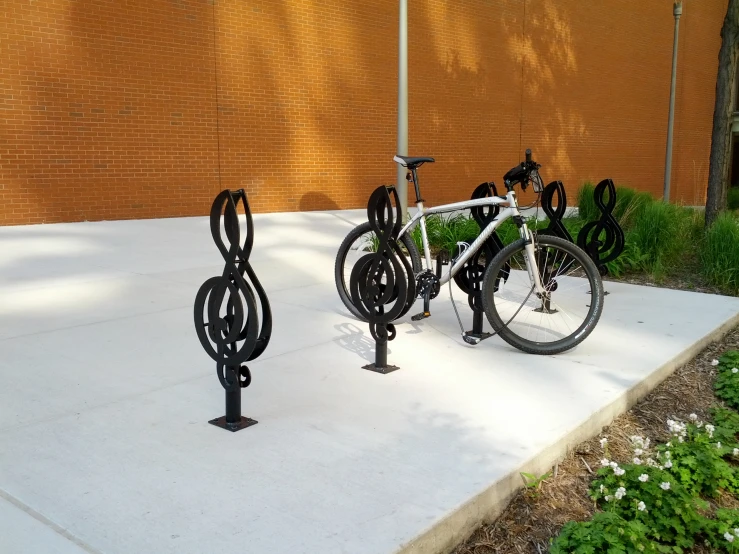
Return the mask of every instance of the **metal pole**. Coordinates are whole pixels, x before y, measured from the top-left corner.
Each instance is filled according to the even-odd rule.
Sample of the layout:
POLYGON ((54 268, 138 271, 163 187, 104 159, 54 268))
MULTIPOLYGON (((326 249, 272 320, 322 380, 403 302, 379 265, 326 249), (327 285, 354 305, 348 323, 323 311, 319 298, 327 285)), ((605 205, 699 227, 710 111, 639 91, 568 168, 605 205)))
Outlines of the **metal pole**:
MULTIPOLYGON (((407 43, 407 0, 399 0, 399 55, 398 78, 398 109, 397 132, 397 150, 396 154, 404 156, 408 155, 408 71, 407 54, 408 50, 407 43)), ((408 211, 408 195, 406 175, 407 170, 397 163, 397 181, 396 186, 400 200, 402 217, 405 221, 408 211)))
POLYGON ((672 153, 674 117, 674 112, 676 85, 676 78, 678 47, 679 20, 682 13, 682 0, 674 2, 673 13, 675 20, 673 51, 672 69, 668 125, 664 184, 663 201, 670 202, 670 187, 671 175, 672 153))

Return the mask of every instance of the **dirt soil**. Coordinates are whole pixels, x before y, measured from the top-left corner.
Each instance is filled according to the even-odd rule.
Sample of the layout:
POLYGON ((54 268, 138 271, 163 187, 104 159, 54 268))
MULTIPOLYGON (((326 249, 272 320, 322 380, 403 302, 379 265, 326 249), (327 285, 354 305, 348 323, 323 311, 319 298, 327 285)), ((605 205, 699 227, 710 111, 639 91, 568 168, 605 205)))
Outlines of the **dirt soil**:
MULTIPOLYGON (((713 383, 716 373, 710 362, 728 350, 739 349, 739 327, 735 327, 721 340, 710 345, 691 361, 681 367, 629 411, 619 417, 598 436, 577 446, 552 471, 552 476, 542 482, 538 490, 525 490, 518 493, 504 512, 496 521, 478 529, 468 541, 453 550, 451 554, 542 554, 548 551, 550 539, 555 538, 563 525, 571 520, 582 521, 591 518, 595 507, 588 495, 588 488, 602 457, 602 451, 598 441, 601 436, 608 436, 610 458, 623 463, 631 460, 630 436, 641 435, 663 443, 669 440, 666 424, 667 419, 687 420, 690 413, 694 413, 704 420, 709 419, 709 408, 720 403, 713 394, 713 383)), ((725 496, 717 501, 721 506, 738 507, 734 497, 725 496)), ((699 547, 692 552, 709 552, 699 547)))

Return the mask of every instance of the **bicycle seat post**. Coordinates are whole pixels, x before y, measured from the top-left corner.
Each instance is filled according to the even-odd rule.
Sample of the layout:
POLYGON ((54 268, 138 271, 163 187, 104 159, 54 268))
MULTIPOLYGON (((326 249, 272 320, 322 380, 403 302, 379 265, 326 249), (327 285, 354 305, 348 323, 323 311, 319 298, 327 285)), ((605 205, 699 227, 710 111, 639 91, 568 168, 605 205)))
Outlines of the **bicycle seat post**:
POLYGON ((425 202, 421 197, 417 174, 417 167, 412 167, 408 173, 407 172, 406 178, 408 181, 412 181, 414 186, 416 197, 416 205, 420 202, 425 202))

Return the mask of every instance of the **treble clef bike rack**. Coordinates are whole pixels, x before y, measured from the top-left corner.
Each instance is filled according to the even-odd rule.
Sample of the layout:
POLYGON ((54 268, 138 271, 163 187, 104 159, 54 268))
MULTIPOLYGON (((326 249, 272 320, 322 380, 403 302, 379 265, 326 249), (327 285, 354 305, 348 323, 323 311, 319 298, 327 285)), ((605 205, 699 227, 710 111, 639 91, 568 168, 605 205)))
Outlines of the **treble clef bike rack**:
MULTIPOLYGON (((604 179, 595 187, 593 195, 595 203, 601 213, 600 219, 586 223, 578 234, 576 244, 587 253, 597 266, 602 276, 608 273, 606 264, 618 258, 624 250, 625 242, 624 233, 617 220, 613 217, 612 213, 616 205, 616 189, 612 179, 604 179), (603 202, 604 192, 608 190, 608 203, 603 202)), ((562 223, 567 206, 567 201, 564 186, 561 181, 554 181, 545 187, 541 200, 542 209, 549 218, 549 225, 538 233, 558 236, 571 242, 575 241, 562 223), (557 207, 553 207, 553 201, 556 194, 557 200, 557 207)))
POLYGON ((595 187, 594 194, 595 203, 601 213, 601 217, 597 220, 587 223, 578 234, 577 243, 579 247, 586 251, 593 260, 603 276, 608 272, 605 264, 618 258, 624 250, 625 244, 624 233, 617 220, 611 215, 616 205, 616 189, 612 179, 604 179, 595 187), (606 188, 608 192, 608 202, 604 203, 603 198, 606 188))
MULTIPOLYGON (((482 302, 482 283, 487 267, 498 252, 503 249, 504 245, 497 233, 493 232, 478 251, 470 258, 459 272, 454 276, 454 280, 457 285, 468 297, 468 303, 473 312, 473 329, 467 332, 467 335, 483 340, 493 335, 483 331, 484 310, 482 302), (481 261, 483 254, 485 264, 481 261)), ((478 206, 471 208, 471 215, 481 230, 486 228, 489 223, 496 218, 500 211, 500 207, 496 205, 478 206)), ((490 181, 479 185, 472 193, 471 200, 489 197, 498 196, 496 185, 490 181)), ((460 254, 458 246, 452 258, 456 258, 460 254)))
POLYGON ((387 363, 387 343, 396 337, 396 329, 392 322, 407 313, 415 299, 416 287, 412 267, 401 251, 397 241, 402 222, 398 194, 394 187, 379 186, 371 195, 367 207, 368 220, 378 242, 377 251, 363 255, 355 264, 350 277, 350 289, 352 302, 361 315, 369 324, 370 332, 375 341, 376 349, 375 362, 362 368, 385 374, 400 368, 387 363), (391 201, 391 193, 395 206, 391 201))
POLYGON ((541 203, 543 210, 549 219, 548 227, 538 232, 541 234, 553 235, 574 243, 573 238, 562 223, 562 218, 564 217, 567 205, 567 199, 564 186, 561 181, 553 181, 545 187, 542 194, 541 203), (556 209, 553 205, 553 200, 556 193, 557 199, 557 204, 556 209))
POLYGON ((223 274, 206 280, 197 293, 194 308, 194 319, 197 336, 206 352, 216 362, 218 378, 225 391, 226 414, 208 422, 234 432, 253 425, 258 421, 241 416, 241 389, 251 384, 251 372, 243 362, 254 360, 264 352, 270 340, 272 325, 271 311, 268 299, 248 260, 253 244, 253 222, 245 190, 225 190, 216 197, 210 212, 210 226, 213 239, 225 262, 223 274), (246 218, 247 231, 242 247, 240 238, 241 234, 237 206, 240 201, 243 206, 246 218), (221 227, 221 214, 229 247, 224 243, 221 227))

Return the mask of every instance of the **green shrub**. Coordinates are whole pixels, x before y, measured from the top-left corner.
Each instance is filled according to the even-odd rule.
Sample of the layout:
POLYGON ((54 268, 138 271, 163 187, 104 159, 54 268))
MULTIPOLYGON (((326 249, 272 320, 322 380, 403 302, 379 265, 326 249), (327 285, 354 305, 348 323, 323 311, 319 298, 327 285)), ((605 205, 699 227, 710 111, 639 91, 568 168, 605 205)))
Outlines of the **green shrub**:
POLYGON ((641 211, 646 206, 655 202, 651 195, 645 192, 638 192, 633 189, 625 187, 617 187, 616 197, 617 201, 613 214, 616 219, 624 230, 630 229, 633 225, 634 220, 638 218, 641 211))
POLYGON ((699 228, 700 218, 699 214, 691 209, 662 202, 652 202, 645 204, 634 213, 632 231, 628 234, 628 241, 632 243, 643 257, 642 266, 643 270, 658 278, 663 276, 675 268, 684 265, 685 259, 695 247, 696 233, 699 228))
MULTIPOLYGON (((480 233, 479 227, 475 221, 466 214, 459 213, 453 215, 445 216, 438 214, 429 215, 426 219, 427 234, 430 248, 434 254, 443 249, 451 253, 455 250, 457 242, 464 242, 471 243, 480 233)), ((412 237, 419 250, 422 251, 422 236, 420 223, 412 229, 412 237)))
POLYGON ((739 431, 739 413, 733 410, 719 406, 717 406, 711 409, 711 418, 716 428, 714 436, 717 440, 727 444, 735 442, 739 431))
POLYGON ((739 408, 739 351, 734 350, 726 352, 719 360, 719 364, 717 367, 718 374, 714 383, 714 390, 717 397, 723 400, 726 404, 735 409, 739 408))
POLYGON ((624 249, 620 256, 614 260, 605 264, 609 274, 615 277, 619 277, 627 273, 638 271, 642 269, 647 261, 648 256, 642 253, 633 241, 629 239, 629 234, 626 232, 624 249))
POLYGON ((509 219, 500 225, 496 232, 503 243, 507 245, 511 243, 520 238, 520 234, 518 229, 514 223, 509 219))
POLYGON ((731 210, 735 210, 739 209, 739 187, 733 187, 729 189, 727 195, 727 207, 731 210))
POLYGON ((715 515, 715 519, 707 521, 705 526, 704 533, 707 540, 713 547, 725 552, 735 554, 739 553, 739 511, 734 509, 718 509, 715 515))
MULTIPOLYGON (((629 228, 632 220, 639 211, 646 205, 655 202, 655 201, 649 193, 639 192, 632 188, 616 186, 616 204, 612 214, 623 228, 629 228)), ((586 222, 596 220, 601 217, 601 213, 596 204, 594 197, 595 185, 587 181, 580 189, 577 196, 578 208, 578 217, 586 222)), ((603 199, 604 203, 608 203, 608 193, 606 192, 603 199)))
POLYGON ((665 469, 692 494, 698 496, 717 496, 719 489, 735 492, 739 490, 736 472, 733 466, 723 458, 731 454, 736 446, 735 442, 722 442, 715 434, 716 426, 697 421, 688 424, 667 420, 673 434, 672 440, 658 448, 658 456, 665 469))
MULTIPOLYGON (((694 544, 696 535, 703 529, 704 519, 697 510, 704 507, 703 503, 696 499, 667 471, 654 466, 640 463, 621 466, 613 464, 601 468, 591 486, 591 495, 601 509, 614 513, 629 521, 638 521, 646 526, 648 537, 663 544, 684 548, 689 548, 694 544)), ((603 459, 604 464, 609 460, 603 459)))
POLYGON ((579 233, 582 228, 587 222, 579 217, 566 217, 561 220, 564 226, 570 234, 575 242, 577 242, 577 238, 579 233))
POLYGON ((589 522, 569 522, 562 529, 559 535, 553 542, 549 550, 550 554, 568 554, 572 553, 581 554, 610 553, 635 554, 658 552, 657 545, 648 538, 646 525, 638 521, 626 521, 615 513, 599 512, 589 522))
POLYGON ((591 182, 585 182, 579 190, 577 194, 578 217, 586 222, 599 219, 600 215, 600 212, 594 200, 594 193, 595 185, 591 182))
POLYGON ((731 214, 727 212, 719 215, 713 223, 705 232, 704 239, 698 252, 703 273, 710 283, 736 295, 739 290, 739 221, 731 214))

